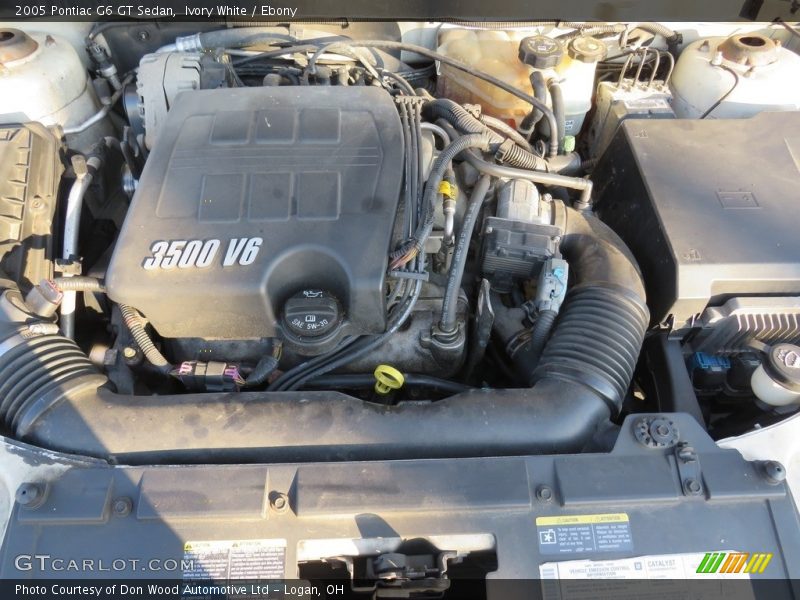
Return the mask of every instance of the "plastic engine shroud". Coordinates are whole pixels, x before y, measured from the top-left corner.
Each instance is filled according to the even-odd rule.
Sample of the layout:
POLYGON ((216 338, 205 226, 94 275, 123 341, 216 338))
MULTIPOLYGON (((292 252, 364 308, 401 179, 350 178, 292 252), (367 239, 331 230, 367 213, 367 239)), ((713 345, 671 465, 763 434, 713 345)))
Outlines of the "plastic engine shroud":
POLYGON ((308 288, 329 290, 343 305, 344 320, 340 333, 378 333, 386 327, 384 280, 390 243, 402 183, 403 141, 400 121, 391 97, 380 88, 288 87, 190 91, 179 96, 168 116, 144 170, 116 246, 107 275, 107 288, 111 300, 134 306, 146 316, 161 336, 215 339, 247 339, 276 336, 283 302, 294 294, 308 288))

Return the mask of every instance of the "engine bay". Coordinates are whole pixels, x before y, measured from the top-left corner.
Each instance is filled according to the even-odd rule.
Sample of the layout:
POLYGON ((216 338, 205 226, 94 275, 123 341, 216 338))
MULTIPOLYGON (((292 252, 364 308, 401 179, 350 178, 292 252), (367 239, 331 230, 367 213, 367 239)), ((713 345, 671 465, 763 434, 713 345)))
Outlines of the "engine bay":
MULTIPOLYGON (((800 178, 800 87, 800 37, 775 24, 727 25, 682 30, 658 23, 550 23, 500 27, 483 24, 386 24, 382 35, 325 24, 226 27, 149 24, 152 33, 135 39, 134 24, 90 28, 82 48, 55 33, 5 28, 0 34, 0 415, 7 435, 55 450, 125 462, 386 459, 609 451, 626 416, 639 413, 689 413, 717 440, 782 421, 800 408, 800 238, 793 218, 800 178), (56 86, 44 73, 62 73, 56 86)), ((678 438, 672 420, 644 418, 636 435, 645 446, 668 447, 678 438)))

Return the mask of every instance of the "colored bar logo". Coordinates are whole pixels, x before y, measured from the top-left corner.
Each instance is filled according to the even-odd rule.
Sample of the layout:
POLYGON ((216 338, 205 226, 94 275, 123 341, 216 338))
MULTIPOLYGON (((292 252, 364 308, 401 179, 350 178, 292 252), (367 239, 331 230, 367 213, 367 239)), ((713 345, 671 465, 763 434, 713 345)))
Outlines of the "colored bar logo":
POLYGON ((720 573, 737 573, 762 574, 773 557, 773 553, 742 553, 734 552, 730 553, 720 552, 706 553, 699 565, 696 572, 709 574, 720 573))

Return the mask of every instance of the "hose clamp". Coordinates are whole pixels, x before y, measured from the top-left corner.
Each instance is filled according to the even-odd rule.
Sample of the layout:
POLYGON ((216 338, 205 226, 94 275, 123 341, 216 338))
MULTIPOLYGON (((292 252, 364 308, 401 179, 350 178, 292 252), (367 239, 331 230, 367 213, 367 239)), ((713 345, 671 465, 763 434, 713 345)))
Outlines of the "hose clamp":
POLYGON ((517 144, 510 138, 506 138, 499 146, 495 153, 495 157, 500 163, 504 163, 504 158, 517 144))
POLYGON ((203 50, 203 48, 199 33, 198 33, 187 36, 177 37, 175 41, 175 47, 178 52, 199 52, 203 50))

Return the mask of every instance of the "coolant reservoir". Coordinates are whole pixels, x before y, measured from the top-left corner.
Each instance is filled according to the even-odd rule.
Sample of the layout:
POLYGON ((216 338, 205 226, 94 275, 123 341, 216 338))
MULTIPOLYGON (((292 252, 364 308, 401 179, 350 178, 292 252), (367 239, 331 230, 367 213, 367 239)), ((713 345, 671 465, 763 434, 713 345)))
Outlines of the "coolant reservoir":
POLYGON ((586 115, 590 111, 595 88, 595 76, 597 63, 605 58, 607 53, 606 45, 601 41, 589 36, 579 36, 571 40, 567 47, 567 54, 555 68, 556 78, 559 79, 565 106, 565 136, 576 136, 582 128, 586 115))
POLYGON ((800 56, 780 46, 776 41, 756 33, 734 35, 728 38, 720 37, 708 38, 696 41, 686 47, 680 54, 671 82, 674 99, 673 109, 679 118, 700 118, 722 99, 718 106, 708 114, 708 118, 746 118, 763 111, 784 111, 800 109, 800 56))
MULTIPOLYGON (((597 61, 605 57, 605 45, 600 41, 585 35, 571 40, 565 49, 561 41, 543 36, 526 36, 524 32, 513 31, 450 29, 441 33, 439 52, 504 81, 529 95, 534 95, 529 77, 534 69, 542 71, 545 80, 555 78, 560 82, 565 103, 566 135, 575 135, 579 132, 586 114, 591 107, 597 61), (521 59, 520 45, 523 40, 540 60, 535 64, 525 64, 521 59)), ((437 90, 437 94, 462 104, 469 103, 480 104, 485 113, 518 125, 531 109, 530 104, 489 83, 441 63, 437 90)), ((548 94, 547 103, 552 105, 548 94)))
POLYGON ((758 398, 769 405, 778 407, 800 404, 800 346, 787 343, 780 343, 770 348, 767 352, 762 363, 754 372, 751 378, 752 390, 758 398))
MULTIPOLYGON (((529 78, 531 69, 519 61, 517 51, 520 37, 506 31, 486 30, 448 29, 441 34, 438 52, 492 75, 528 94, 533 94, 529 78)), ((468 103, 480 104, 485 113, 509 121, 521 121, 530 111, 530 104, 489 83, 441 63, 437 86, 437 95, 453 100, 461 104, 468 103)))
POLYGON ((49 34, 37 33, 28 34, 18 29, 0 29, 0 124, 36 121, 48 126, 59 125, 66 128, 79 125, 97 112, 99 105, 93 88, 90 83, 87 72, 73 46, 64 39, 49 34))

